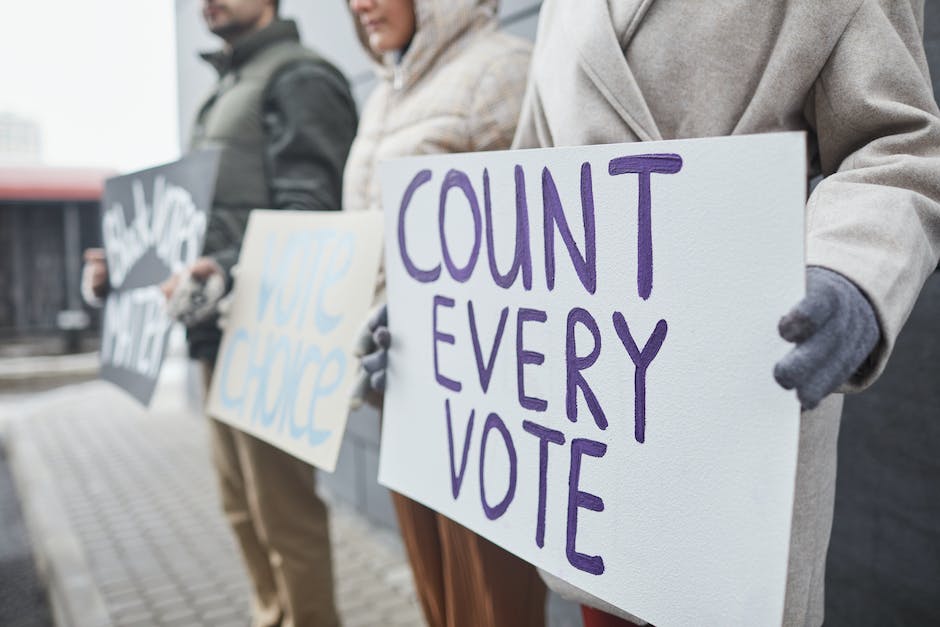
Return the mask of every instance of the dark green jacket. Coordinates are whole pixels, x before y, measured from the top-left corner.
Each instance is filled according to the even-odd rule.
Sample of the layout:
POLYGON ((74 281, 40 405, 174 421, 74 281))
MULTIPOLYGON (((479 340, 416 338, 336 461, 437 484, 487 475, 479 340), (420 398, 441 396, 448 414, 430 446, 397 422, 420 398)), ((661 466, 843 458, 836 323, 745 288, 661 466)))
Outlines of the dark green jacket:
MULTIPOLYGON (((216 148, 221 150, 219 172, 203 252, 217 261, 228 276, 237 259, 250 211, 257 208, 301 210, 339 210, 341 205, 342 173, 357 124, 355 105, 345 78, 334 66, 301 45, 295 23, 280 20, 236 42, 230 50, 201 55, 217 70, 220 79, 197 115, 191 141, 191 149, 216 148)), ((221 337, 214 320, 187 329, 190 353, 195 358, 214 360, 221 337)))

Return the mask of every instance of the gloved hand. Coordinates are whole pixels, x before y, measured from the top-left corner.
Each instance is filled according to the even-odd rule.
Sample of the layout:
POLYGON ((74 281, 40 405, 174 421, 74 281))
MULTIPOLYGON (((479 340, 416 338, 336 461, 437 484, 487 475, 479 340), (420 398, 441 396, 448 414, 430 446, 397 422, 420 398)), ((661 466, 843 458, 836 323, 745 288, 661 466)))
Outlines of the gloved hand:
POLYGON ((379 405, 385 390, 388 353, 391 339, 387 324, 387 306, 384 304, 376 310, 360 333, 354 353, 361 358, 361 368, 358 381, 353 393, 352 402, 353 409, 365 402, 375 405, 379 405))
POLYGON ((89 248, 84 251, 84 264, 82 272, 81 291, 83 299, 89 306, 100 307, 110 288, 109 277, 104 250, 100 248, 89 248))
POLYGON ((216 262, 208 258, 199 258, 187 270, 173 275, 160 286, 167 299, 167 315, 188 327, 193 326, 209 318, 216 313, 217 304, 225 292, 225 280, 223 272, 216 262))
POLYGON ((880 330, 873 308, 867 299, 853 283, 839 273, 820 267, 808 267, 807 272, 807 296, 781 319, 778 328, 782 338, 797 345, 774 368, 774 378, 786 390, 795 389, 803 409, 813 409, 828 395, 835 391, 855 374, 877 345, 880 337, 880 330))
POLYGON ((233 296, 234 292, 230 292, 219 300, 216 306, 216 310, 218 314, 216 321, 216 325, 221 331, 225 331, 229 322, 231 315, 233 296))
MULTIPOLYGON (((233 288, 219 300, 216 307, 218 315, 216 322, 217 327, 224 332, 229 322, 231 315, 234 292, 233 288)), ((237 264, 232 266, 229 272, 233 283, 238 279, 239 267, 237 264)))

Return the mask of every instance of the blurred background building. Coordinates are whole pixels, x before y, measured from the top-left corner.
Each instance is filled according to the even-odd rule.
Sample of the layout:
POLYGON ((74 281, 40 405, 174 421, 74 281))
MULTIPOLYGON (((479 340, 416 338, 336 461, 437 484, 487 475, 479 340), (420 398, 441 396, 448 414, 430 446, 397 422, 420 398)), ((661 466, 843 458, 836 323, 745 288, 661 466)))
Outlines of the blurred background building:
MULTIPOLYGON (((0 347, 0 357, 68 352, 94 348, 94 343, 83 344, 85 329, 97 329, 98 312, 84 307, 80 294, 81 255, 84 248, 101 245, 99 202, 105 179, 112 171, 88 168, 70 168, 46 166, 0 165, 0 347)), ((0 129, 0 145, 4 142, 4 130, 9 131, 9 145, 31 151, 38 150, 38 133, 34 123, 20 124, 20 119, 12 118, 15 123, 0 129)))

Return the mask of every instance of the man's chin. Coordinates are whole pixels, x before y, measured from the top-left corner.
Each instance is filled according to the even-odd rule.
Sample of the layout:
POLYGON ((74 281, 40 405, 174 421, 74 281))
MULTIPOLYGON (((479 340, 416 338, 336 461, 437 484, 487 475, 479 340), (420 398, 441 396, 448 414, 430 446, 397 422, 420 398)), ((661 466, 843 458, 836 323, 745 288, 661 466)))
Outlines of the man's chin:
POLYGON ((208 29, 212 34, 221 38, 226 38, 235 36, 244 29, 240 25, 231 21, 218 22, 207 24, 208 29))

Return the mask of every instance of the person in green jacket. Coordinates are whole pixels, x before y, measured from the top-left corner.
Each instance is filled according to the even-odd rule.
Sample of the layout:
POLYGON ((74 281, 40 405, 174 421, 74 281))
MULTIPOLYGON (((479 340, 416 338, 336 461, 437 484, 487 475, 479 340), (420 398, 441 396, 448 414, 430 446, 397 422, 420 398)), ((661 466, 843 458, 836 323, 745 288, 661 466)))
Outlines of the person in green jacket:
MULTIPOLYGON (((201 55, 218 72, 218 80, 197 114, 189 148, 220 150, 219 172, 202 255, 189 269, 172 276, 161 286, 177 316, 186 322, 190 356, 203 364, 206 384, 210 380, 221 338, 213 307, 190 307, 180 295, 198 293, 215 284, 231 289, 233 267, 237 259, 251 209, 258 208, 301 210, 340 210, 343 168, 357 125, 355 105, 345 77, 318 54, 300 45, 296 23, 278 18, 278 0, 203 0, 202 13, 209 30, 225 43, 220 51, 201 55)), ((218 421, 210 420, 213 459, 219 482, 223 508, 239 542, 253 586, 253 623, 254 627, 293 626, 332 627, 339 624, 334 602, 327 509, 316 493, 312 468, 285 452, 218 421)), ((107 292, 108 278, 103 254, 86 250, 85 292, 101 297, 107 292)), ((210 300, 222 296, 222 288, 210 300)))

